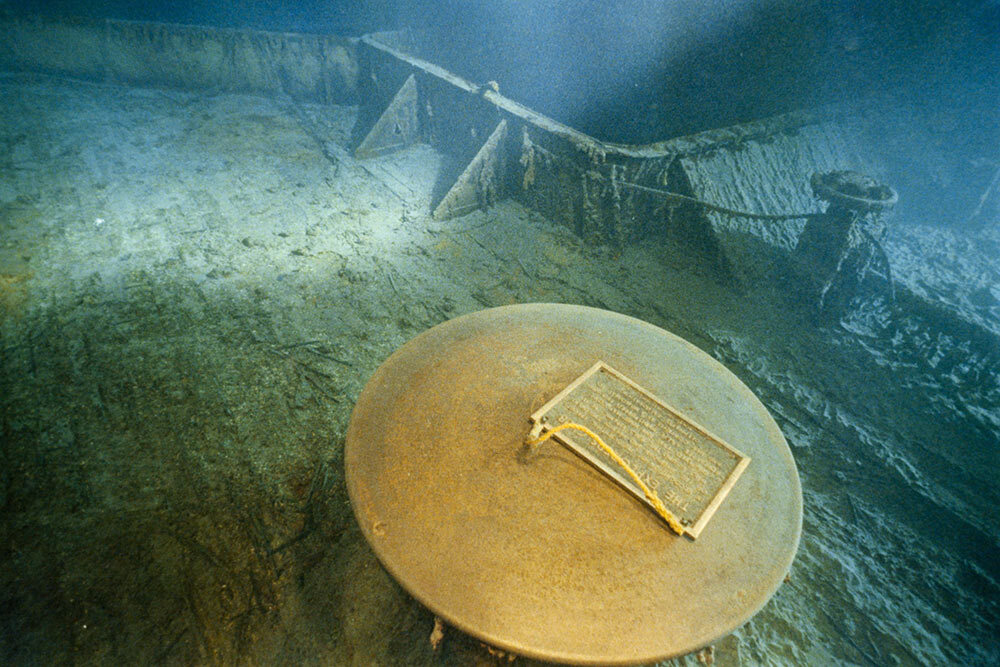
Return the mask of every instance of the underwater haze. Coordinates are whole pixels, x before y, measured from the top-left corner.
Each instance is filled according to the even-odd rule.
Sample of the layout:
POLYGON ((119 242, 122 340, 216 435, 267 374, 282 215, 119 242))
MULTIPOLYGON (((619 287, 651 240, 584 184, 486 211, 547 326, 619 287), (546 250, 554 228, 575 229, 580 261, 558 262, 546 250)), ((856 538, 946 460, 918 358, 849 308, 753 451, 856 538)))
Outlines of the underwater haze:
MULTIPOLYGON (((427 644, 434 617, 399 588, 379 565, 354 522, 344 485, 342 445, 354 401, 377 366, 407 340, 441 321, 484 308, 528 301, 578 303, 630 314, 684 337, 731 369, 768 407, 793 450, 803 487, 803 535, 789 578, 763 610, 715 651, 718 664, 997 665, 1000 659, 1000 3, 993 0, 859 2, 583 0, 465 2, 428 0, 151 2, 9 0, 0 4, 0 19, 36 14, 73 25, 76 16, 347 37, 396 29, 428 45, 420 56, 607 143, 647 145, 808 109, 824 109, 864 139, 874 174, 900 194, 877 245, 887 264, 885 296, 826 319, 776 271, 738 272, 665 237, 602 244, 508 198, 450 221, 431 218, 447 160, 425 143, 367 161, 353 158, 364 99, 317 105, 283 96, 137 85, 0 64, 0 468, 0 662, 116 664, 467 664, 492 658, 478 642, 451 631, 438 651, 427 644)), ((725 168, 758 172, 762 166, 735 144, 725 168)), ((765 151, 798 132, 760 141, 765 151)), ((665 664, 698 664, 692 655, 665 664)))

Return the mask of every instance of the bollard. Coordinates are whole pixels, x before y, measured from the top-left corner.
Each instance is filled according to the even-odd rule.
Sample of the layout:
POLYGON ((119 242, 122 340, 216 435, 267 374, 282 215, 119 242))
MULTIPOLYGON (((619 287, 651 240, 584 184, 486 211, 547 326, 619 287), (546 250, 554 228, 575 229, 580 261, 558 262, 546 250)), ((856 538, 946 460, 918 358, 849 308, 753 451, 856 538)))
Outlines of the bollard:
POLYGON ((798 288, 804 300, 813 304, 823 316, 839 318, 860 304, 871 299, 892 300, 892 285, 890 265, 882 244, 887 230, 886 216, 898 200, 897 192, 865 175, 850 170, 813 174, 810 183, 814 196, 829 205, 823 215, 810 219, 801 233, 793 257, 798 288))

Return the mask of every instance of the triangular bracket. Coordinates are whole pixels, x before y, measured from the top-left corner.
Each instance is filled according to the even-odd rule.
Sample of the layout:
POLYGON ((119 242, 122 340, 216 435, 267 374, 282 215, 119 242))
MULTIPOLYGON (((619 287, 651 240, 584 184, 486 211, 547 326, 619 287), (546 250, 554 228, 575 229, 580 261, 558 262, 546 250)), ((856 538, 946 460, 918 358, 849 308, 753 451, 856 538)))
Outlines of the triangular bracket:
POLYGON ((417 142, 419 138, 418 97, 416 78, 412 73, 405 81, 374 125, 355 150, 355 157, 362 159, 377 157, 405 148, 417 142))
POLYGON ((434 220, 444 220, 464 215, 472 211, 489 206, 501 197, 505 188, 507 154, 503 147, 504 141, 507 135, 507 120, 501 120, 489 137, 448 191, 433 212, 434 220))

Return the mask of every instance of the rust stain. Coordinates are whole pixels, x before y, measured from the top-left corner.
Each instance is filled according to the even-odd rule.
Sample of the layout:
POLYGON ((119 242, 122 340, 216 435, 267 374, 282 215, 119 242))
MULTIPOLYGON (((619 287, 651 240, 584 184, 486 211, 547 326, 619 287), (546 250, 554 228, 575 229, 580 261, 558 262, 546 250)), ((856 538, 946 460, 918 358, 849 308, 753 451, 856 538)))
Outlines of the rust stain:
POLYGON ((27 283, 35 274, 31 271, 17 274, 0 274, 0 323, 8 317, 20 317, 23 313, 24 307, 28 294, 27 283))

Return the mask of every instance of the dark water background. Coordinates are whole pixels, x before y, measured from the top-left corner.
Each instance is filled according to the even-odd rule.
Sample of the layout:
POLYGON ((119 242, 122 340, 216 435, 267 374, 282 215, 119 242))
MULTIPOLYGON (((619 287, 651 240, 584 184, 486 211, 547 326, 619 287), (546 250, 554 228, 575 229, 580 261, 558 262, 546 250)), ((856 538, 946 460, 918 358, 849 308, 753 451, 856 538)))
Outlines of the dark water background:
MULTIPOLYGON (((399 27, 431 27, 452 36, 438 61, 474 81, 498 80, 504 94, 603 139, 638 144, 759 118, 794 109, 876 96, 881 106, 886 176, 901 194, 892 225, 947 229, 966 237, 973 250, 997 241, 998 212, 969 219, 1000 162, 1000 3, 984 1, 746 3, 578 2, 494 2, 490 3, 364 2, 243 2, 138 3, 69 1, 45 2, 45 11, 255 29, 352 34, 399 27)), ((1000 285, 986 283, 979 304, 941 302, 940 310, 903 311, 888 333, 841 327, 782 340, 775 332, 702 331, 713 356, 744 371, 743 378, 777 416, 802 469, 806 508, 802 569, 824 574, 811 585, 823 595, 808 608, 780 607, 768 622, 841 634, 863 664, 892 654, 906 663, 996 664, 1000 659, 1000 383, 1000 285), (821 345, 834 347, 828 360, 815 352, 821 345)), ((922 257, 917 253, 896 267, 901 274, 919 274, 922 257)), ((763 656, 769 635, 745 638, 763 656)), ((38 3, 8 1, 7 6, 40 10, 38 3)), ((791 654, 788 661, 810 661, 810 655, 791 654)), ((955 274, 943 282, 976 278, 955 274)))

